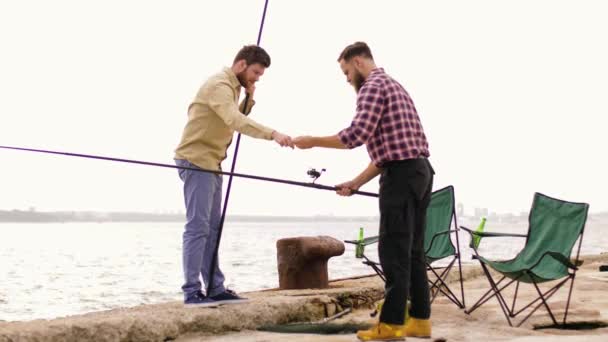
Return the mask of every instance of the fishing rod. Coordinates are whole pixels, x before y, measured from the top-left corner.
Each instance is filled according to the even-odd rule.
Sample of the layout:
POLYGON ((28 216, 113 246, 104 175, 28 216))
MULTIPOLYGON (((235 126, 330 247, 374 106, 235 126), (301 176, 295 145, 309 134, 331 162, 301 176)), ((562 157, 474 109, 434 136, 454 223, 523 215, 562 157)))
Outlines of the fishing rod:
MULTIPOLYGON (((238 132, 230 171, 231 175, 229 177, 221 215, 218 230, 217 242, 216 242, 209 270, 209 278, 206 290, 206 295, 210 297, 211 290, 213 285, 215 269, 217 267, 219 248, 223 230, 232 184, 241 138, 241 133, 238 132)), ((265 2, 256 44, 258 46, 260 45, 261 37, 266 16, 268 4, 268 0, 265 0, 265 2)), ((243 108, 243 113, 247 113, 247 106, 250 97, 250 93, 246 92, 243 108)))
MULTIPOLYGON (((182 169, 221 175, 225 175, 262 181, 292 185, 323 190, 335 191, 340 189, 338 187, 319 184, 296 181, 248 174, 229 172, 212 170, 199 168, 185 167, 169 164, 121 158, 85 154, 59 151, 37 149, 11 146, 0 146, 0 149, 32 152, 59 155, 75 157, 111 161, 160 167, 176 169, 182 169)), ((372 197, 378 197, 378 194, 369 192, 360 191, 356 190, 353 194, 372 197)), ((307 172, 312 178, 312 174, 316 175, 318 172, 312 169, 307 172)))

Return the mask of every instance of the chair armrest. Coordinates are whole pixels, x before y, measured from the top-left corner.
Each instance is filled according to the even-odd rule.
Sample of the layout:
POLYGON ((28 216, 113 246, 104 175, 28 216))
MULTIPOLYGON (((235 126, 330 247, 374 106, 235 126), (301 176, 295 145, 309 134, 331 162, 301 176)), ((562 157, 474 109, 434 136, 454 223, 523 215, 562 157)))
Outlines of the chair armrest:
POLYGON ((437 236, 450 233, 457 232, 457 230, 453 229, 455 230, 448 230, 440 232, 434 234, 433 237, 434 239, 437 236))
POLYGON ((434 234, 429 244, 429 247, 426 251, 425 249, 425 254, 429 252, 431 249, 433 245, 435 238, 436 238, 441 235, 446 234, 452 233, 453 232, 457 232, 457 230, 447 230, 445 231, 444 231, 434 234))
POLYGON ((574 270, 578 270, 578 269, 577 265, 574 265, 569 258, 558 252, 548 251, 544 253, 534 265, 530 267, 530 270, 534 269, 546 256, 549 256, 561 263, 565 266, 569 268, 574 270))
POLYGON ((508 233, 488 232, 477 232, 463 226, 460 226, 461 229, 472 235, 483 237, 527 237, 527 234, 516 234, 508 233))
POLYGON ((368 237, 363 239, 362 241, 356 240, 344 240, 345 243, 358 244, 365 246, 376 243, 379 241, 379 236, 371 236, 373 237, 368 237))

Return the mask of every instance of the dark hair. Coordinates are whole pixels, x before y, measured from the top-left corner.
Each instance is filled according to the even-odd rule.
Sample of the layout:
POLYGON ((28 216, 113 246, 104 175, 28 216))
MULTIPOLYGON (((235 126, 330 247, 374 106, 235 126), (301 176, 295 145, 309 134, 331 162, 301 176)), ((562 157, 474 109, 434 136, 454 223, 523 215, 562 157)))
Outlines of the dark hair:
POLYGON ((256 63, 260 64, 266 68, 270 66, 271 62, 270 56, 268 54, 264 49, 256 45, 246 45, 238 52, 234 60, 234 64, 235 63, 240 60, 244 59, 248 65, 254 64, 256 63))
POLYGON ((351 59, 356 56, 360 56, 368 58, 373 60, 373 56, 369 47, 365 42, 356 42, 344 48, 339 57, 338 62, 343 59, 347 62, 351 59))

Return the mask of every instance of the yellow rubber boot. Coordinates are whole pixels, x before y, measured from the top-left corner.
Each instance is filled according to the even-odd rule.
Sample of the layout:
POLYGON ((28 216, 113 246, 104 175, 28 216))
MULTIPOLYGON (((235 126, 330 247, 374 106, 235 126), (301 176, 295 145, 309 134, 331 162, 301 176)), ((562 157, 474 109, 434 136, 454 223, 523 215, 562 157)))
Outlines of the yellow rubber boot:
POLYGON ((431 337, 431 323, 430 319, 417 319, 413 317, 409 317, 409 318, 405 326, 405 332, 406 336, 410 337, 429 338, 431 337))
POLYGON ((380 322, 368 330, 362 330, 357 332, 357 336, 359 340, 364 341, 401 341, 405 340, 405 336, 404 325, 394 325, 380 322))

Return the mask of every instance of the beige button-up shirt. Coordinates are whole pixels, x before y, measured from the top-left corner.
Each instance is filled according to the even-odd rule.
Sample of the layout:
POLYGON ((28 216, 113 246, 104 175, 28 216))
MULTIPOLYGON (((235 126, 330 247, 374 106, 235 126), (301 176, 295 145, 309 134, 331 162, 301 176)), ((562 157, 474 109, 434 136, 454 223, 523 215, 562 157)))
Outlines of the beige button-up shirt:
MULTIPOLYGON (((184 159, 201 168, 213 170, 221 170, 221 163, 226 157, 226 153, 233 137, 234 131, 256 138, 271 140, 273 129, 269 128, 254 121, 241 112, 244 103, 237 107, 241 86, 234 72, 229 68, 224 68, 222 71, 209 78, 201 87, 188 109, 188 120, 183 132, 181 141, 175 151, 175 159, 184 159)), ((254 102, 252 98, 248 104, 248 114, 254 102)))

